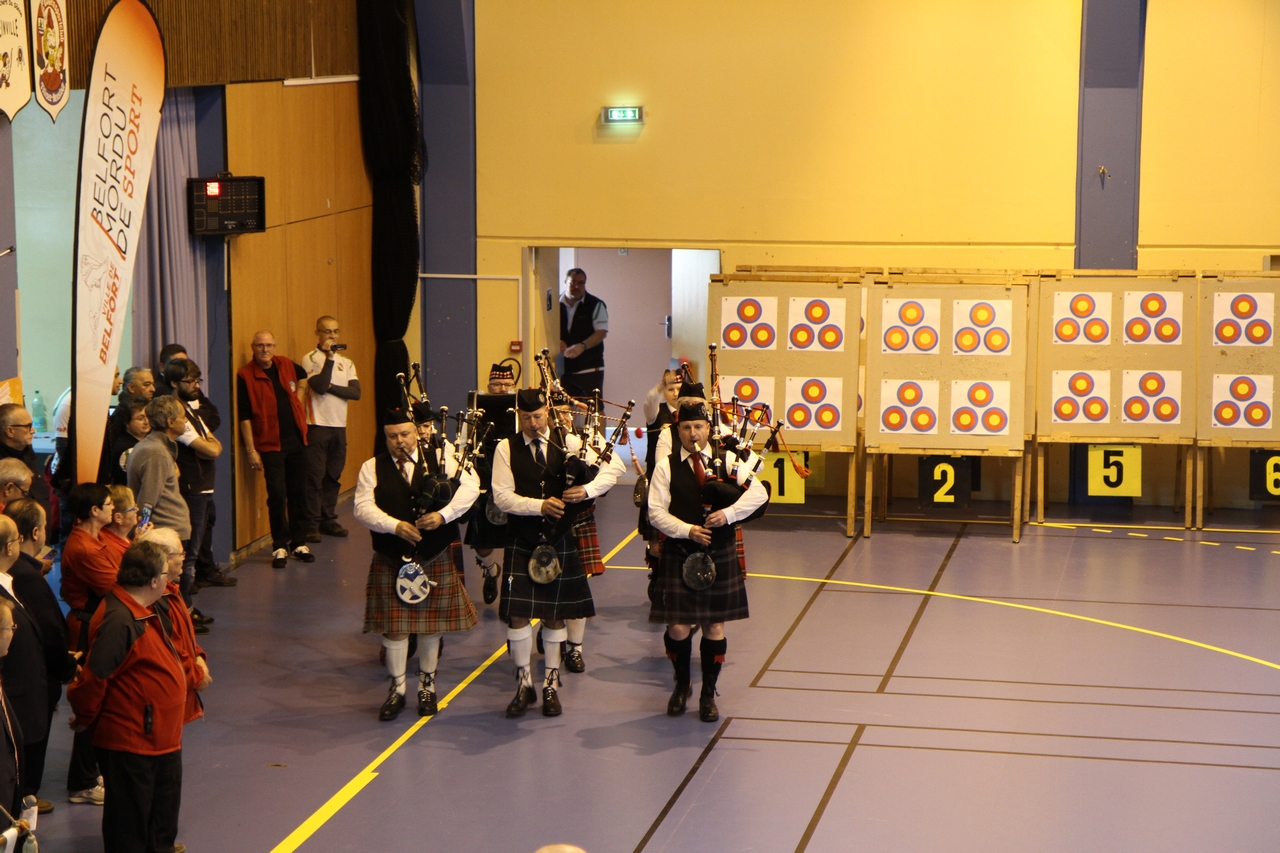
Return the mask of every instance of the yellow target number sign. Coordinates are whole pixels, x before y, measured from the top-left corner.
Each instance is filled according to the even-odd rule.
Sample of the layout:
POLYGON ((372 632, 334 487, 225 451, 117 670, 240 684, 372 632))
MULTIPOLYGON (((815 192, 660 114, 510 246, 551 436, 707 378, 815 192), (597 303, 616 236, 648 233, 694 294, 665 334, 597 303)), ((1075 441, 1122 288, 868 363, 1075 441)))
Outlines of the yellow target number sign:
POLYGON ((1089 496, 1118 496, 1139 497, 1142 493, 1142 458, 1140 445, 1088 445, 1088 492, 1089 496))
POLYGON ((771 491, 770 502, 776 504, 803 504, 805 500, 805 480, 798 476, 786 452, 765 453, 763 467, 756 476, 763 482, 768 483, 771 491))

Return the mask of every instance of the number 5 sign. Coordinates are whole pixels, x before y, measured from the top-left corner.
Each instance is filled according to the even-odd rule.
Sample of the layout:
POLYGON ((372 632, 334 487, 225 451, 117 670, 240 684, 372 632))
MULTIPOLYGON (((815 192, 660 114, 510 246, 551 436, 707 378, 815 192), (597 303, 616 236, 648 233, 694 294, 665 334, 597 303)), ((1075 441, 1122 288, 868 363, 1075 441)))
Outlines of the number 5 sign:
POLYGON ((799 477, 785 452, 765 453, 763 466, 757 476, 761 481, 769 484, 771 491, 770 503, 779 504, 803 504, 805 500, 805 480, 799 477))
POLYGON ((1120 496, 1137 497, 1142 495, 1141 445, 1088 445, 1088 494, 1092 496, 1120 496))

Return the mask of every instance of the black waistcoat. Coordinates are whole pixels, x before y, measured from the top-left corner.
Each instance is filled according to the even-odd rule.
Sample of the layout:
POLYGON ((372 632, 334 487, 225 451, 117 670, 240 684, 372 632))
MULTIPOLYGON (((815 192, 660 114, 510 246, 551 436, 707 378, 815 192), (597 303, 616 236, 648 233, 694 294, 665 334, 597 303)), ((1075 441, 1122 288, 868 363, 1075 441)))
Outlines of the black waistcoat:
MULTIPOLYGON (((704 508, 703 497, 703 490, 689 461, 681 459, 682 447, 677 440, 669 460, 671 472, 669 489, 671 498, 668 508, 669 513, 685 523, 701 526, 705 526, 705 520, 708 514, 704 508)), ((719 548, 733 539, 735 525, 731 524, 712 530, 711 548, 719 548)))
MULTIPOLYGON (((583 342, 595 332, 593 319, 597 306, 603 301, 589 293, 585 293, 574 312, 572 323, 568 322, 568 310, 564 302, 560 302, 560 339, 570 346, 583 342)), ((564 373, 568 374, 604 368, 604 346, 602 342, 595 346, 587 349, 577 358, 564 358, 564 373)))
MULTIPOLYGON (((658 443, 663 429, 674 423, 675 420, 668 405, 665 401, 660 404, 655 420, 646 426, 647 431, 646 475, 651 478, 653 469, 657 462, 656 455, 658 443)), ((673 432, 673 445, 678 446, 679 442, 673 432)))
MULTIPOLYGON (((547 463, 546 468, 540 470, 534 458, 531 444, 526 444, 522 433, 508 439, 510 462, 516 493, 523 497, 542 499, 562 496, 565 489, 565 455, 561 447, 553 442, 545 442, 543 450, 547 463)), ((527 541, 536 543, 539 537, 550 529, 549 525, 544 526, 543 516, 522 516, 511 514, 508 521, 513 531, 527 541)))
MULTIPOLYGON (((405 481, 390 453, 380 453, 376 458, 377 482, 374 491, 375 503, 382 511, 396 519, 413 524, 417 516, 413 502, 422 486, 426 473, 439 473, 439 464, 433 453, 427 452, 426 465, 420 464, 415 465, 412 485, 405 481)), ((432 559, 459 537, 457 522, 451 522, 431 531, 419 530, 423 537, 416 547, 393 533, 370 532, 374 550, 386 557, 397 560, 410 556, 423 560, 432 559)), ((425 455, 419 452, 420 461, 425 455)))

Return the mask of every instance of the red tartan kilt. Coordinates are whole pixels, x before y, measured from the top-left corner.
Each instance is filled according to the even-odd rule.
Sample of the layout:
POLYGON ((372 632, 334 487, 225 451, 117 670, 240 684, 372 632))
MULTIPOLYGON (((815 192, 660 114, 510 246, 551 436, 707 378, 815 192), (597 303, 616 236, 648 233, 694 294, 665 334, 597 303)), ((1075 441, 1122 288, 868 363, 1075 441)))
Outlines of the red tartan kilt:
POLYGON ((597 528, 593 512, 573 526, 572 533, 575 538, 578 553, 585 572, 589 576, 602 575, 606 569, 599 544, 597 528))
POLYGON ((398 634, 411 633, 429 634, 470 630, 477 622, 476 610, 463 584, 461 544, 456 540, 423 567, 428 577, 438 583, 425 602, 417 605, 405 604, 395 593, 396 580, 402 561, 389 558, 374 552, 367 581, 364 633, 398 634))

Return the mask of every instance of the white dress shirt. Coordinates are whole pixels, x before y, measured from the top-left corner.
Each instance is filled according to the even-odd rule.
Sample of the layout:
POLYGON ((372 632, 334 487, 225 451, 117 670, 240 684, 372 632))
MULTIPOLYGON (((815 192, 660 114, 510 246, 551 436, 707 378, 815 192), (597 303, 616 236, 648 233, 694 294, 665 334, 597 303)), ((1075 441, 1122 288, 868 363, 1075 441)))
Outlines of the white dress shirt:
MULTIPOLYGON (((377 485, 377 456, 364 462, 359 473, 354 503, 354 513, 357 521, 373 532, 395 534, 399 520, 386 513, 376 504, 374 490, 377 485)), ((438 511, 446 524, 457 520, 468 510, 480 494, 480 480, 473 469, 463 473, 458 483, 453 497, 447 506, 438 511)), ((457 464, 453 456, 454 450, 452 443, 445 440, 445 473, 452 479, 457 472, 457 464)), ((412 473, 419 457, 417 447, 410 454, 408 470, 412 473)))
MULTIPOLYGON (((537 516, 542 514, 543 498, 527 497, 517 494, 510 459, 510 438, 499 441, 495 451, 491 484, 495 504, 506 513, 524 516, 537 516)), ((615 453, 609 463, 600 467, 596 477, 589 483, 584 485, 588 499, 598 498, 608 492, 625 470, 625 466, 619 455, 615 453)), ((577 453, 581 447, 581 438, 572 434, 565 434, 565 450, 569 453, 577 453)), ((541 440, 544 455, 549 454, 549 428, 536 436, 541 440)), ((599 458, 594 447, 588 447, 587 463, 599 466, 599 458)), ((528 446, 534 440, 522 432, 517 437, 528 446)))
MULTIPOLYGON (((689 539, 693 525, 678 519, 668 511, 671 499, 670 491, 671 473, 669 453, 658 457, 650 482, 648 497, 648 515, 650 524, 671 538, 689 539)), ((722 509, 728 524, 738 523, 749 516, 768 500, 768 494, 760 480, 755 477, 745 492, 729 507, 722 509)), ((693 468, 690 458, 693 454, 682 447, 680 453, 681 461, 693 468)), ((707 471, 711 471, 710 456, 705 446, 702 450, 704 467, 707 471)), ((730 456, 730 475, 736 466, 736 459, 730 456)))

